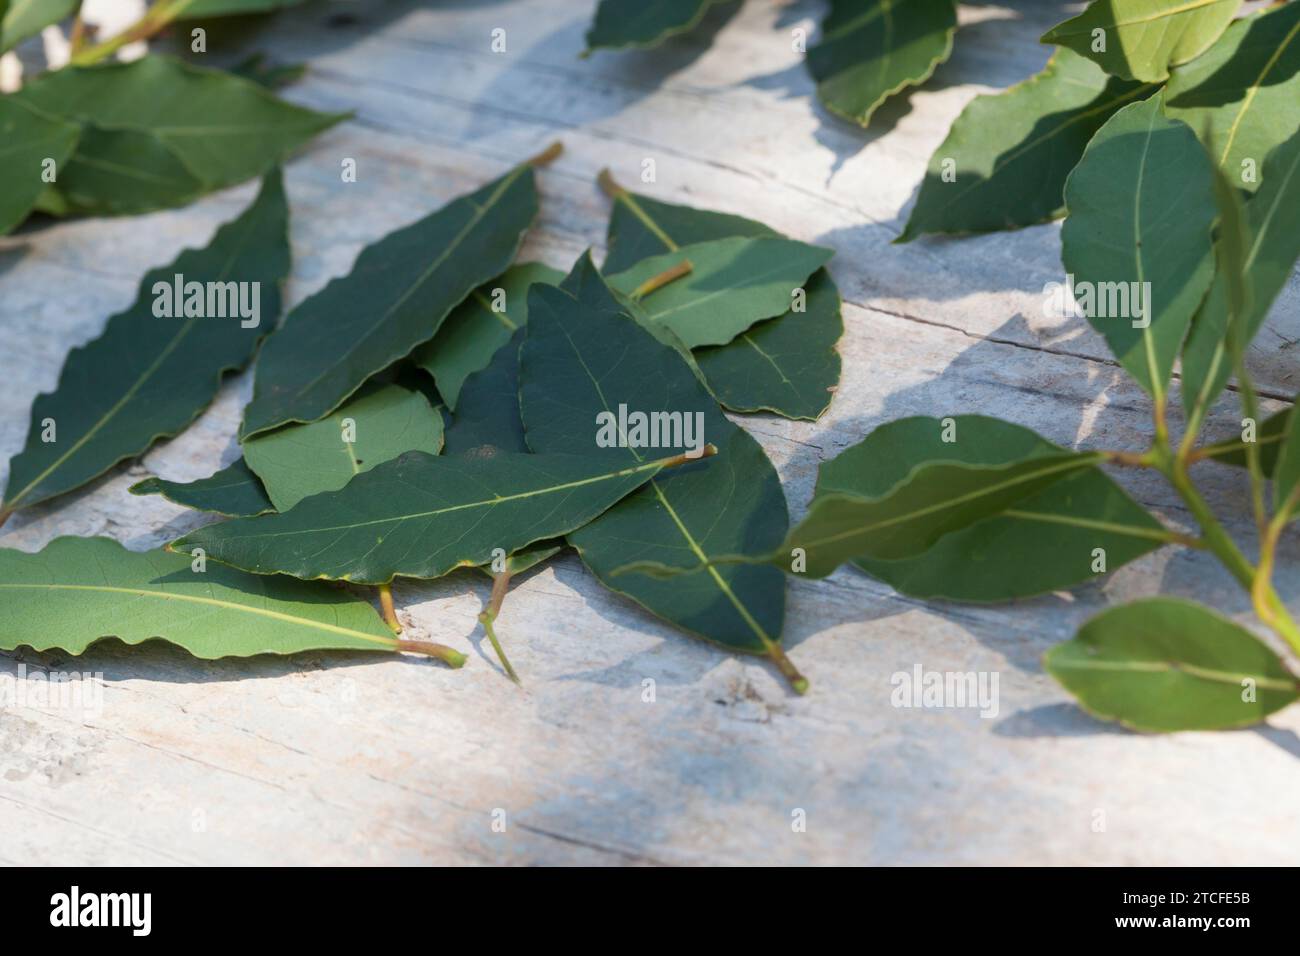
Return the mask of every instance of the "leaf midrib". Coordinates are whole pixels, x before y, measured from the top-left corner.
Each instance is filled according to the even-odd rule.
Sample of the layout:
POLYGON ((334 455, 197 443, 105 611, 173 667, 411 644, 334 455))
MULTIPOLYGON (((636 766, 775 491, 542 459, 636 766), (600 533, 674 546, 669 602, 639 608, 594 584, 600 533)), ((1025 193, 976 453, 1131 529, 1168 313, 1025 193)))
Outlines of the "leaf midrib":
MULTIPOLYGON (((227 610, 288 622, 303 627, 341 634, 396 648, 398 641, 339 626, 316 621, 264 608, 217 599, 145 589, 102 585, 84 585, 55 582, 44 584, 26 584, 0 583, 0 590, 32 590, 118 593, 164 601, 177 601, 217 607, 227 610)), ((184 646, 183 642, 173 638, 162 638, 184 646)))

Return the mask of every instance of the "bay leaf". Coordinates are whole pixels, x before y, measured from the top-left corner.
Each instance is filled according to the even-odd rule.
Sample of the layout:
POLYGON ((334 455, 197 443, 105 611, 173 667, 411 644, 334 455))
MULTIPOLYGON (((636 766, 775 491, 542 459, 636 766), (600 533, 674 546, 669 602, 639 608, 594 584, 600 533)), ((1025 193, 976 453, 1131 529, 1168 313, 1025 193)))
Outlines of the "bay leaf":
POLYGON ((831 250, 783 238, 736 236, 687 245, 647 259, 607 280, 612 289, 635 298, 650 321, 669 327, 687 348, 727 344, 758 321, 782 315, 791 310, 793 293, 834 255, 831 250), (642 296, 636 293, 647 282, 685 262, 690 262, 691 272, 642 296))
POLYGON ((965 108, 931 158, 910 216, 898 242, 907 242, 924 233, 957 234, 979 233, 1032 225, 1058 217, 1064 212, 1063 190, 1067 179, 1096 131, 1121 107, 1154 91, 1156 86, 1110 77, 1094 63, 1066 48, 1057 48, 1042 72, 1000 93, 979 95, 965 108))
POLYGON ((1042 42, 1059 44, 1095 61, 1110 75, 1150 82, 1164 81, 1169 75, 1169 69, 1195 59, 1213 44, 1232 21, 1242 0, 1094 0, 1082 13, 1054 27, 1042 37, 1042 42))
POLYGON ((1158 404, 1163 402, 1170 376, 1189 326, 1214 275, 1212 228, 1216 218, 1211 167, 1192 130, 1183 123, 1163 117, 1160 95, 1122 108, 1098 131, 1066 183, 1065 196, 1069 212, 1061 233, 1063 265, 1074 281, 1078 299, 1090 324, 1103 335, 1120 364, 1158 404), (1091 302, 1079 296, 1093 291, 1091 302))
POLYGON ((50 188, 60 196, 57 211, 45 206, 43 211, 55 211, 59 214, 130 215, 187 204, 209 189, 191 172, 173 151, 151 132, 132 130, 103 130, 91 123, 83 124, 76 148, 61 169, 57 183, 50 188))
POLYGON ((0 95, 0 180, 6 185, 0 192, 0 235, 6 233, 26 219, 47 186, 45 174, 52 173, 57 176, 73 152, 81 132, 80 127, 35 109, 18 97, 0 95))
POLYGON ((194 66, 170 57, 152 55, 127 63, 109 63, 84 67, 72 66, 38 76, 17 95, 45 113, 79 124, 92 124, 104 131, 127 131, 150 134, 175 155, 181 164, 210 191, 261 175, 319 133, 345 118, 347 114, 325 114, 298 107, 278 98, 255 83, 225 72, 194 66))
POLYGON ((305 0, 184 0, 175 19, 184 20, 267 13, 281 9, 302 4, 305 0))
POLYGON ((593 23, 586 35, 587 53, 599 49, 618 49, 655 46, 672 36, 690 31, 702 20, 710 4, 717 0, 600 0, 593 23))
MULTIPOLYGON (((783 316, 756 324, 725 346, 700 348, 694 356, 711 392, 727 408, 740 412, 766 410, 791 418, 815 420, 826 410, 840 376, 841 362, 835 347, 843 332, 839 294, 828 272, 822 268, 806 282, 805 312, 787 311, 783 316)), ((779 233, 752 219, 663 202, 620 188, 605 172, 601 183, 614 199, 607 235, 608 255, 603 269, 608 273, 624 272, 644 259, 686 245, 731 237, 779 237, 779 233)))
MULTIPOLYGON (((1266 319, 1275 300, 1285 286, 1300 255, 1300 132, 1274 149, 1264 162, 1260 188, 1245 206, 1245 238, 1241 270, 1245 285, 1245 308, 1240 333, 1243 345, 1252 341, 1266 319)), ((1227 273, 1220 269, 1193 323, 1182 357, 1183 404, 1190 417, 1196 409, 1202 414, 1226 386, 1232 370, 1227 351, 1228 316, 1230 309, 1227 273)))
POLYGON ((524 333, 522 329, 515 332, 509 342, 495 353, 487 367, 469 376, 460 391, 458 406, 451 423, 445 430, 445 449, 447 454, 486 453, 491 451, 528 452, 519 410, 519 366, 518 355, 524 333))
POLYGON ((475 290, 451 312, 434 338, 413 353, 412 360, 434 378, 440 394, 450 410, 455 411, 461 388, 468 376, 487 367, 495 354, 527 320, 527 290, 535 281, 555 285, 563 278, 563 273, 539 263, 521 263, 513 266, 502 275, 475 290))
POLYGON ((1093 715, 1143 732, 1225 729, 1255 724, 1300 697, 1296 679, 1274 652, 1246 629, 1195 602, 1161 596, 1111 608, 1089 620, 1072 640, 1052 648, 1044 656, 1044 667, 1093 715))
POLYGON ((817 83, 819 100, 833 113, 866 127, 876 109, 890 96, 907 87, 922 84, 951 53, 957 22, 955 0, 831 0, 829 13, 821 25, 821 40, 807 51, 807 67, 817 83))
POLYGON ((24 40, 38 34, 46 27, 57 23, 75 13, 83 0, 9 0, 8 4, 0 3, 0 54, 12 49, 24 40))
POLYGON ((175 482, 152 476, 130 487, 130 494, 141 495, 158 494, 177 504, 198 510, 234 517, 254 516, 276 510, 260 480, 248 467, 242 457, 226 468, 206 478, 186 483, 175 482))
POLYGON ((288 211, 279 170, 267 176, 255 201, 236 219, 220 227, 206 248, 182 251, 173 263, 145 274, 135 304, 110 319, 100 337, 68 352, 55 392, 38 396, 33 404, 26 447, 11 460, 1 517, 82 486, 122 461, 140 454, 161 438, 178 434, 213 400, 225 372, 239 369, 251 358, 261 338, 281 311, 281 283, 289 272, 288 211), (211 293, 222 292, 220 305, 229 305, 228 292, 244 290, 251 305, 255 295, 260 313, 255 328, 238 316, 157 318, 155 310, 179 277, 187 284, 202 283, 211 293))
POLYGON ((38 554, 0 548, 0 649, 11 650, 24 645, 38 651, 59 650, 79 656, 100 639, 112 637, 133 645, 160 638, 204 660, 329 649, 363 651, 414 651, 438 657, 454 667, 463 666, 465 656, 441 645, 397 640, 369 603, 341 590, 282 578, 261 577, 210 564, 198 572, 190 557, 159 551, 132 553, 112 539, 63 537, 53 540, 38 554))
POLYGON ((489 456, 435 456, 413 451, 356 476, 343 489, 306 498, 288 512, 221 522, 190 533, 168 547, 188 553, 198 546, 213 560, 261 574, 286 574, 305 579, 319 578, 383 585, 396 577, 435 578, 458 568, 488 563, 497 547, 508 554, 534 542, 562 535, 588 522, 672 463, 670 455, 630 466, 593 456, 499 453, 489 456))
MULTIPOLYGON (((1008 508, 940 537, 930 548, 912 557, 890 560, 857 558, 852 563, 902 593, 919 598, 979 602, 1005 601, 1065 589, 1097 578, 1171 541, 1170 533, 1099 468, 1091 467, 1067 476, 1008 508)), ((980 415, 961 415, 952 417, 957 442, 944 443, 942 421, 924 417, 903 419, 884 425, 821 466, 815 495, 843 493, 866 497, 882 497, 923 463, 943 457, 972 464, 997 465, 1031 454, 1055 454, 1063 450, 1022 426, 980 415)))
POLYGON ((444 320, 474 289, 506 270, 539 209, 533 166, 525 163, 476 191, 459 198, 422 219, 392 233, 361 251, 349 275, 335 279, 292 310, 279 330, 268 339, 256 366, 253 400, 246 410, 242 433, 244 438, 293 422, 311 422, 330 414, 369 378, 435 336, 444 320))
MULTIPOLYGON (((784 545, 771 556, 772 563, 811 577, 825 577, 845 562, 859 559, 896 560, 920 556, 945 536, 1025 502, 1050 486, 1099 463, 1101 455, 1072 452, 1026 436, 1005 432, 981 449, 935 451, 930 458, 899 452, 901 460, 912 463, 909 471, 879 494, 865 495, 831 491, 816 495, 804 519, 791 530, 784 545)), ((929 427, 942 436, 944 424, 931 418, 906 419, 889 423, 887 436, 870 435, 864 441, 886 450, 895 442, 915 443, 917 432, 929 427)), ((886 468, 884 452, 874 460, 876 468, 886 468)), ((961 436, 961 421, 957 420, 956 435, 961 436)))
POLYGON ((644 559, 676 567, 694 567, 718 554, 765 553, 779 543, 789 523, 778 475, 756 440, 729 421, 674 348, 658 341, 626 312, 586 255, 580 259, 559 289, 536 284, 530 292, 529 321, 520 355, 520 408, 529 445, 535 452, 590 455, 613 466, 642 467, 651 455, 686 449, 685 425, 702 421, 702 433, 693 437, 717 445, 717 457, 657 476, 642 489, 567 536, 569 541, 603 585, 626 595, 665 620, 729 649, 773 657, 798 691, 807 684, 779 650, 785 603, 784 581, 775 569, 757 566, 712 567, 667 581, 643 574, 613 575, 615 569, 644 559), (630 412, 675 414, 683 428, 659 441, 660 448, 603 446, 597 442, 602 415, 618 415, 621 407, 630 412))
POLYGON ((1259 176, 1248 174, 1259 167, 1272 149, 1300 131, 1300 5, 1286 3, 1234 22, 1204 55, 1174 71, 1165 92, 1165 114, 1185 122, 1203 138, 1215 161, 1238 186, 1252 193, 1259 187, 1259 176))
POLYGON ((357 475, 413 450, 437 455, 443 444, 442 419, 422 394, 391 384, 365 388, 327 417, 306 425, 291 425, 244 441, 244 458, 249 468, 259 477, 276 510, 284 513, 309 496, 341 489, 357 475))
MULTIPOLYGON (((1283 437, 1289 430, 1290 410, 1289 406, 1259 423, 1255 438, 1259 447, 1259 461, 1264 477, 1271 477, 1276 464, 1283 437)), ((1199 452, 1199 458, 1239 467, 1247 467, 1246 443, 1240 435, 1205 446, 1199 452)))

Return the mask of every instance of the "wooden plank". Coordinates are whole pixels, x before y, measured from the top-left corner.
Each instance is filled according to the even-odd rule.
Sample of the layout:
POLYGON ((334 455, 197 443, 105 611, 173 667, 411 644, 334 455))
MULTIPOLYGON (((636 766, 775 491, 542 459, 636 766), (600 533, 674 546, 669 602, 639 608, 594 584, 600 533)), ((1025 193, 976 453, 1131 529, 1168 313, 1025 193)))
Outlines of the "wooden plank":
MULTIPOLYGON (((786 642, 814 689, 796 699, 762 662, 730 658, 685 636, 604 589, 569 555, 521 581, 507 602, 499 626, 525 688, 503 679, 476 623, 488 583, 469 573, 395 589, 410 629, 471 653, 459 673, 425 661, 327 655, 207 664, 165 646, 102 645, 80 660, 22 652, 0 655, 0 679, 31 667, 103 673, 103 710, 90 716, 47 706, 0 711, 0 803, 8 821, 0 862, 881 863, 1294 863, 1300 824, 1276 797, 1300 784, 1300 717, 1286 712, 1252 733, 1144 738, 1090 720, 1040 671, 1038 656, 1105 605, 1161 591, 1191 595, 1248 620, 1248 601, 1205 554, 1159 552, 1091 588, 1005 607, 926 606, 852 571, 791 584, 786 642), (915 666, 999 674, 999 714, 893 708, 890 676, 915 666), (790 827, 797 809, 807 812, 806 833, 790 827)), ((295 266, 288 297, 296 302, 348 268, 359 248, 561 137, 566 154, 542 175, 544 212, 524 254, 564 269, 587 246, 601 247, 607 203, 593 184, 600 167, 660 198, 746 214, 838 250, 831 268, 846 297, 843 383, 821 423, 743 418, 774 460, 796 515, 807 505, 818 464, 884 421, 904 415, 988 412, 1025 424, 1066 445, 1141 448, 1148 433, 1146 406, 1088 327, 1043 316, 1041 285, 1060 276, 1057 225, 967 240, 892 245, 929 155, 973 95, 1033 73, 1047 56, 1035 40, 1057 15, 1054 6, 964 8, 954 59, 864 135, 817 110, 789 30, 811 26, 816 6, 752 3, 712 16, 713 46, 688 36, 660 52, 577 58, 591 3, 514 0, 492 4, 348 6, 359 24, 337 27, 330 7, 312 6, 276 19, 248 45, 313 68, 287 95, 303 104, 358 111, 288 167, 295 266), (507 54, 490 52, 491 29, 507 29, 507 54), (340 182, 342 159, 358 160, 359 182, 340 182), (656 182, 635 183, 645 158, 656 160, 656 182)), ((7 389, 0 390, 0 456, 21 448, 31 399, 54 385, 63 356, 133 297, 137 276, 184 245, 199 245, 253 195, 246 185, 180 210, 134 219, 62 223, 0 239, 0 327, 7 389)), ((158 545, 207 520, 125 489, 145 471, 188 481, 230 461, 248 376, 232 380, 194 428, 82 492, 15 517, 0 535, 0 546, 35 550, 60 534, 110 534, 136 550, 158 545)), ((1299 291, 1293 281, 1251 357, 1269 394, 1290 395, 1293 365, 1276 340, 1297 338, 1299 291)), ((1206 466, 1197 477, 1236 530, 1249 534, 1240 473, 1206 466)), ((1191 519, 1164 486, 1143 473, 1119 476, 1141 501, 1181 528, 1191 519)), ((1278 578, 1284 598, 1300 594, 1300 563, 1288 548, 1278 578)), ((1225 400, 1211 426, 1229 432, 1239 416, 1225 400)))

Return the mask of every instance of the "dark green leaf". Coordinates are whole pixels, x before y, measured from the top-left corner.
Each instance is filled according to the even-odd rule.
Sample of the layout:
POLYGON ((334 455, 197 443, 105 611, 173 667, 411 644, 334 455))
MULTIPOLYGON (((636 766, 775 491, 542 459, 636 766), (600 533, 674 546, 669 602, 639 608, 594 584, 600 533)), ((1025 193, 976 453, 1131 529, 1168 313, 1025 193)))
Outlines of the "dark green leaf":
POLYGON ((853 484, 869 493, 847 493, 837 490, 817 494, 801 524, 792 529, 783 548, 770 558, 778 566, 797 569, 795 549, 802 549, 808 576, 824 577, 845 561, 865 558, 891 561, 919 556, 935 545, 942 537, 1021 505, 1051 486, 1100 462, 1100 455, 1071 452, 1045 442, 1029 430, 998 428, 977 415, 943 420, 920 417, 897 420, 879 428, 864 440, 872 462, 870 475, 853 484))
POLYGON ((980 95, 965 108, 930 161, 913 210, 899 241, 904 243, 924 233, 966 234, 1029 226, 1057 217, 1064 211, 1063 191, 1068 175, 1078 162, 1094 133, 1121 107, 1152 92, 1156 87, 1108 77, 1097 65, 1063 47, 1057 50, 1041 73, 1001 93, 980 95))
POLYGON ((322 114, 282 101, 256 84, 224 72, 193 66, 171 58, 153 55, 132 62, 66 68, 41 75, 16 95, 52 116, 109 131, 127 131, 154 136, 207 190, 228 186, 264 173, 314 136, 345 118, 345 114, 322 114))
POLYGON ((778 477, 759 444, 725 417, 674 348, 660 343, 628 315, 585 255, 559 289, 538 285, 530 291, 529 322, 520 356, 520 405, 529 445, 537 452, 589 455, 616 466, 634 466, 654 455, 687 448, 685 434, 669 435, 659 449, 598 446, 599 414, 618 414, 621 405, 630 412, 677 414, 683 426, 703 417, 703 433, 691 437, 717 445, 719 455, 705 463, 688 464, 660 477, 567 538, 604 585, 628 595, 658 615, 702 637, 736 650, 776 656, 784 615, 784 582, 772 568, 731 566, 685 575, 668 582, 640 574, 613 576, 613 570, 640 560, 653 560, 679 568, 693 566, 721 554, 766 553, 780 542, 789 522, 778 477))
POLYGON ((445 449, 447 454, 460 454, 478 451, 528 452, 519 407, 518 353, 524 334, 521 329, 493 357, 486 368, 469 376, 460 392, 460 400, 452 422, 445 430, 445 449))
POLYGON ((724 345, 760 320, 781 316, 790 311, 794 292, 832 257, 833 251, 783 238, 728 237, 679 247, 675 250, 645 259, 630 269, 609 278, 611 288, 636 299, 648 320, 670 328, 687 348, 724 345), (643 296, 635 295, 643 284, 687 260, 693 266, 689 273, 643 296))
POLYGON ((171 265, 148 272, 141 284, 137 300, 128 310, 111 318, 101 337, 68 353, 55 393, 38 396, 33 405, 26 448, 11 461, 4 512, 26 507, 86 484, 122 460, 140 454, 160 438, 174 435, 188 425, 215 396, 223 373, 243 367, 280 311, 280 284, 289 272, 288 211, 279 170, 267 177, 255 202, 237 219, 221 227, 205 249, 183 251, 171 265), (185 284, 202 283, 211 294, 222 283, 224 307, 235 282, 249 304, 259 303, 258 325, 245 328, 242 317, 156 317, 155 312, 175 286, 176 276, 182 276, 185 284))
POLYGON ((325 418, 309 424, 288 426, 247 440, 243 445, 244 457, 250 469, 259 476, 277 511, 288 511, 307 496, 343 489, 355 476, 411 450, 437 455, 443 444, 442 419, 423 395, 392 384, 366 388, 325 418))
POLYGON ((513 266, 503 275, 473 291, 447 318, 433 340, 418 348, 412 356, 413 361, 433 376, 441 396, 450 410, 455 411, 461 387, 470 375, 487 367, 492 358, 527 321, 527 289, 535 282, 557 285, 564 273, 539 263, 525 263, 513 266))
MULTIPOLYGON (((856 559, 855 565, 910 596, 977 602, 1004 601, 1062 589, 1093 580, 1161 546, 1169 540, 1169 532, 1098 468, 1092 467, 1066 477, 1008 509, 945 535, 921 555, 897 560, 856 559)), ((816 495, 843 493, 866 497, 883 496, 917 467, 941 457, 979 465, 999 465, 1033 453, 1056 454, 1062 450, 1021 426, 982 416, 955 416, 955 443, 942 443, 943 423, 933 418, 903 419, 878 428, 868 438, 821 465, 816 495)))
POLYGON ((1062 262, 1074 282, 1074 295, 1090 324, 1105 337, 1118 362, 1161 404, 1176 360, 1192 319, 1214 275, 1212 229, 1216 216, 1211 167, 1193 132, 1185 124, 1164 118, 1159 95, 1122 108, 1098 131, 1066 183, 1065 198, 1070 212, 1062 228, 1062 262))
POLYGON ((131 130, 103 130, 92 124, 84 124, 74 154, 62 167, 56 184, 52 188, 59 196, 58 214, 129 215, 186 204, 208 190, 205 186, 157 136, 150 132, 131 130))
POLYGON ((671 36, 690 31, 702 20, 708 7, 714 0, 600 0, 593 23, 586 36, 587 50, 654 46, 671 36))
POLYGON ((1259 190, 1245 207, 1240 269, 1244 276, 1245 289, 1232 293, 1229 286, 1229 272, 1220 269, 1195 320, 1183 356, 1183 402, 1189 416, 1196 407, 1204 411, 1223 389, 1232 371, 1227 350, 1228 317, 1232 309, 1231 300, 1234 295, 1244 299, 1244 312, 1237 333, 1243 348, 1257 335, 1300 254, 1300 132, 1268 154, 1259 190))
POLYGON ((478 286, 500 274, 508 267, 539 207, 533 168, 524 163, 495 181, 364 249, 348 276, 337 278, 294 309, 267 343, 257 363, 254 396, 244 415, 243 434, 245 438, 291 422, 311 422, 331 413, 372 376, 434 336, 449 313, 478 286))
POLYGON ((57 176, 74 150, 81 131, 79 127, 34 109, 20 99, 12 96, 2 96, 0 100, 0 180, 5 184, 0 193, 0 234, 6 233, 25 219, 46 187, 47 159, 53 162, 52 173, 57 176))
POLYGON ((0 548, 0 650, 28 646, 38 651, 61 650, 78 656, 99 640, 113 636, 130 645, 157 638, 179 646, 201 659, 292 653, 321 649, 372 651, 424 650, 460 667, 464 657, 438 645, 416 645, 398 641, 368 603, 341 590, 282 578, 264 578, 209 564, 200 572, 189 557, 159 551, 132 553, 110 538, 57 538, 36 555, 0 548))
POLYGON ((305 0, 188 0, 187 4, 180 10, 177 19, 186 20, 250 14, 267 13, 283 8, 301 4, 305 0))
POLYGON ((261 574, 283 573, 302 578, 322 578, 372 584, 388 583, 395 576, 435 578, 457 568, 487 564, 498 547, 508 554, 534 542, 565 534, 587 523, 663 469, 666 458, 630 465, 594 456, 498 453, 488 456, 434 456, 414 451, 355 476, 342 490, 306 498, 289 512, 223 522, 195 531, 168 547, 188 553, 200 546, 211 559, 261 574))
POLYGON ((1215 161, 1233 182, 1250 192, 1257 190, 1259 177, 1252 174, 1274 148, 1300 131, 1300 4, 1289 3, 1234 22, 1203 56, 1175 70, 1165 93, 1167 115, 1184 121, 1203 138, 1215 161))
POLYGON ((923 83, 950 54, 957 24, 955 0, 831 0, 831 11, 822 24, 822 41, 808 50, 807 65, 816 82, 819 98, 830 111, 866 127, 874 111, 890 96, 907 87, 923 83))
POLYGON ((1152 598, 1109 609, 1087 622, 1073 640, 1050 649, 1044 657, 1045 668, 1094 716, 1117 721, 1133 729, 1152 732, 1223 729, 1254 724, 1298 699, 1297 681, 1276 654, 1244 628, 1196 603, 1172 598, 1152 598))
POLYGON ((129 490, 131 494, 142 495, 159 494, 175 503, 198 510, 234 517, 254 516, 275 511, 274 506, 257 476, 248 467, 242 457, 228 467, 207 478, 187 483, 172 482, 156 477, 150 477, 132 486, 129 490))
MULTIPOLYGON (((843 332, 839 293, 825 269, 816 273, 806 284, 806 312, 787 311, 784 316, 758 324, 725 346, 702 348, 694 355, 711 391, 726 407, 738 412, 767 410, 792 418, 817 419, 827 408, 840 375, 840 358, 835 346, 843 332)), ((777 233, 762 224, 746 218, 662 202, 617 188, 605 175, 606 188, 615 195, 607 237, 609 252, 604 269, 611 272, 624 271, 643 259, 686 245, 734 236, 777 237, 777 233)))
MULTIPOLYGON (((1283 436, 1287 432, 1291 409, 1287 408, 1271 416, 1259 424, 1256 437, 1259 447, 1259 459, 1263 477, 1271 477, 1276 463, 1283 436)), ((1221 463, 1241 467, 1247 467, 1246 444, 1239 436, 1207 446, 1201 450, 1201 457, 1221 463)))
POLYGON ((1083 13, 1056 26, 1041 38, 1043 42, 1059 44, 1095 61, 1111 75, 1151 82, 1166 80, 1170 67, 1186 63, 1203 53, 1224 31, 1240 6, 1241 0, 1094 0, 1083 13))

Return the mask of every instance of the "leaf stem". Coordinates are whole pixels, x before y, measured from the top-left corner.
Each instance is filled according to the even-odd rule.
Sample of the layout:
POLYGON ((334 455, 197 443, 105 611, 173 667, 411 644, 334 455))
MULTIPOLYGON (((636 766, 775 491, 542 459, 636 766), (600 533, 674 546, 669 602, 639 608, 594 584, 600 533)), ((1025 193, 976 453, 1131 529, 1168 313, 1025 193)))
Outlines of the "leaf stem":
POLYGON ((547 148, 524 162, 535 168, 547 166, 559 157, 563 152, 563 145, 561 141, 557 140, 550 144, 547 148))
POLYGON ((0 509, 0 527, 1 529, 4 525, 14 513, 13 509, 6 508, 4 509, 0 509))
POLYGON ((438 659, 456 669, 463 667, 467 660, 465 655, 447 646, 432 642, 399 640, 394 643, 398 651, 420 654, 438 659))
POLYGON ((693 264, 688 260, 684 259, 673 266, 641 283, 631 294, 631 298, 637 301, 693 271, 693 264))
POLYGON ((74 52, 69 62, 74 66, 83 66, 95 64, 115 54, 122 48, 132 43, 150 38, 173 22, 194 0, 157 0, 140 19, 116 35, 104 41, 74 52))
POLYGON ((809 688, 809 683, 788 657, 779 643, 773 641, 767 643, 767 654, 790 684, 793 690, 800 695, 806 694, 809 688))
POLYGON ((379 584, 378 590, 383 617, 385 621, 395 634, 402 634, 402 628, 395 611, 392 593, 391 584, 379 584))
POLYGON ((493 575, 494 582, 488 606, 479 614, 478 619, 483 626, 486 634, 494 649, 508 677, 516 684, 522 686, 522 682, 512 667, 494 630, 494 623, 508 590, 512 575, 508 569, 493 575))

